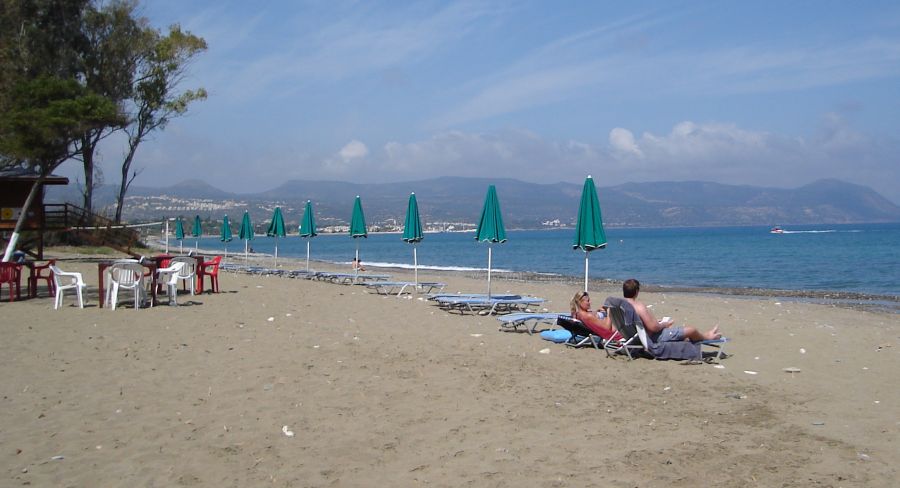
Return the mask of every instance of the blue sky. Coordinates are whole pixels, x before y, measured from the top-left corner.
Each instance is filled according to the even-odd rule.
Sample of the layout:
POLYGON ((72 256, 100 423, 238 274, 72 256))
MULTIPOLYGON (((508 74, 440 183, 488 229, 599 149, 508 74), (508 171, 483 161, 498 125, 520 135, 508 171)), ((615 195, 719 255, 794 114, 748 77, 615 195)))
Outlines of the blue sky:
MULTIPOLYGON (((793 187, 830 177, 870 186, 900 204, 900 14, 900 2, 775 1, 771 2, 542 2, 534 1, 424 2, 144 0, 140 10, 158 28, 176 23, 207 40, 210 49, 193 64, 182 88, 206 87, 210 96, 141 147, 134 166, 142 170, 135 185, 160 186, 196 177, 229 191, 261 191, 291 179, 321 179, 363 182, 406 181, 445 175, 511 177, 534 182, 580 181, 591 173, 600 187, 632 181, 704 180, 735 184, 793 187)), ((116 183, 121 150, 113 140, 102 150, 106 183, 116 183)))

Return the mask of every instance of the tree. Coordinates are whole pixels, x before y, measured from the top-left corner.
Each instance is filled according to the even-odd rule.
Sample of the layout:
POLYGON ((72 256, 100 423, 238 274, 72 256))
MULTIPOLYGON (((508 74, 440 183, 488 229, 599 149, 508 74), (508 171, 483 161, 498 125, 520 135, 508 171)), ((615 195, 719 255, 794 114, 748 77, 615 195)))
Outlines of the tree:
POLYGON ((178 86, 183 80, 188 64, 200 53, 206 50, 207 46, 203 39, 181 30, 179 25, 170 26, 168 36, 157 38, 148 56, 140 61, 138 68, 138 75, 132 100, 133 112, 129 123, 125 129, 128 141, 128 148, 121 167, 121 181, 117 199, 115 218, 116 223, 121 222, 124 200, 127 190, 139 172, 130 172, 138 146, 153 132, 164 128, 171 119, 185 114, 191 102, 206 99, 206 91, 202 88, 177 93, 178 86))
POLYGON ((115 122, 119 117, 116 107, 110 100, 91 92, 74 80, 45 75, 18 83, 12 90, 8 110, 0 120, 0 153, 6 167, 17 165, 30 169, 38 176, 27 197, 2 260, 8 261, 14 251, 18 237, 34 198, 45 179, 62 163, 72 157, 75 151, 75 142, 85 130, 115 122))
MULTIPOLYGON (((108 98, 118 105, 122 105, 132 96, 134 80, 140 60, 148 55, 156 38, 154 29, 150 28, 145 18, 135 18, 136 2, 132 0, 114 0, 98 9, 89 7, 84 16, 83 30, 86 40, 85 52, 82 57, 82 67, 84 82, 89 89, 108 98)), ((83 207, 89 212, 93 211, 93 191, 101 181, 100 168, 95 165, 95 156, 99 142, 108 136, 122 129, 123 125, 111 125, 88 130, 80 137, 78 156, 82 163, 84 176, 83 207)))
POLYGON ((78 72, 78 54, 85 42, 81 31, 82 14, 90 0, 0 0, 0 86, 0 115, 8 113, 14 89, 18 83, 45 75, 68 79, 78 72))
POLYGON ((81 55, 85 50, 86 39, 82 31, 83 16, 91 0, 0 0, 3 14, 0 18, 0 167, 24 167, 38 176, 26 199, 3 258, 7 262, 15 248, 20 231, 37 192, 48 175, 74 154, 77 140, 84 131, 107 124, 122 122, 115 105, 106 98, 93 92, 80 83, 81 55))

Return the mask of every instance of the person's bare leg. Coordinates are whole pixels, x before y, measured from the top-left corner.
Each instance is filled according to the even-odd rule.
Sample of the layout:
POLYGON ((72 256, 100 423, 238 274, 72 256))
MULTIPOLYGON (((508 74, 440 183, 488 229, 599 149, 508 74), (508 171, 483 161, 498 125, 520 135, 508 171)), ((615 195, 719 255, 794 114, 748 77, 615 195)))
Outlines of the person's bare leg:
POLYGON ((684 326, 684 333, 685 339, 692 341, 713 340, 721 338, 721 335, 718 331, 718 325, 717 325, 705 333, 702 333, 693 327, 689 326, 684 326))

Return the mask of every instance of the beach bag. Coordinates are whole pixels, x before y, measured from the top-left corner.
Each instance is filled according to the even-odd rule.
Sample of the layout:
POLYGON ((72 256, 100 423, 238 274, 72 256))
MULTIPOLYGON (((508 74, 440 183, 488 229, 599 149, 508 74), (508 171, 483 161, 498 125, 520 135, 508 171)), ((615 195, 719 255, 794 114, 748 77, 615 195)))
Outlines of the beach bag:
POLYGON ((553 330, 546 330, 541 332, 540 335, 542 339, 556 343, 564 343, 571 339, 572 335, 568 330, 562 329, 555 329, 553 330))

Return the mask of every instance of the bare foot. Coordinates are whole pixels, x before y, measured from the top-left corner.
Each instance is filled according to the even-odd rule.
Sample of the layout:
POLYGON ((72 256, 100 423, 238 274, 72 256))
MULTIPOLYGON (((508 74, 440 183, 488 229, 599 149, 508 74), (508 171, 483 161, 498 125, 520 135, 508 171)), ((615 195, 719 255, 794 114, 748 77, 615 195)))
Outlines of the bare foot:
POLYGON ((723 336, 718 332, 719 328, 717 324, 715 327, 704 334, 705 339, 708 340, 713 340, 721 338, 723 336))

